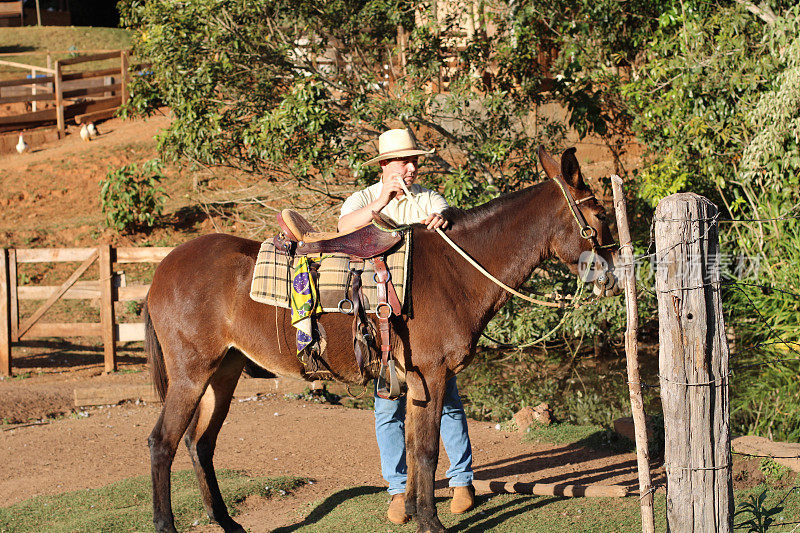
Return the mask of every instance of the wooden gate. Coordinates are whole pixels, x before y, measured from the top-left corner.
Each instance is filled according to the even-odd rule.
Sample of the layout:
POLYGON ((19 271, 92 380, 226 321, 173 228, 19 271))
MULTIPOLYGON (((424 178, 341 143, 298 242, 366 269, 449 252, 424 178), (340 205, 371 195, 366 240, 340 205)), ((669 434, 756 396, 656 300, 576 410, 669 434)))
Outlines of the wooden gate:
POLYGON ((114 302, 143 300, 147 293, 150 284, 125 286, 118 275, 114 275, 114 263, 158 263, 171 251, 172 247, 127 247, 113 248, 109 244, 94 248, 24 249, 2 249, 0 255, 0 374, 7 376, 12 374, 11 349, 14 343, 34 338, 51 337, 102 337, 104 348, 104 368, 107 373, 117 369, 116 352, 116 342, 144 340, 144 323, 117 323, 115 319, 114 302), (59 299, 79 299, 100 300, 100 323, 46 323, 39 321, 59 299), (75 271, 59 286, 48 286, 18 285, 18 265, 22 263, 42 263, 46 262, 80 262, 75 271), (20 300, 44 300, 28 318, 20 319, 20 300), (78 281, 95 262, 99 262, 99 279, 78 281))

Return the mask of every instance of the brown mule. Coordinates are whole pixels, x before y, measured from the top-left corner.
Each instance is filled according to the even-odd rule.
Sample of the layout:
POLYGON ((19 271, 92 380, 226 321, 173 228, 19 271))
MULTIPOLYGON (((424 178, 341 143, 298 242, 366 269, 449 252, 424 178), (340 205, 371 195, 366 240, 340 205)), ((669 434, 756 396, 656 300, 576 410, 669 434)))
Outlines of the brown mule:
MULTIPOLYGON (((304 369, 295 354, 295 336, 288 310, 254 302, 248 295, 259 242, 222 234, 198 237, 176 248, 157 267, 145 306, 146 344, 153 381, 164 403, 162 412, 149 438, 155 529, 160 532, 175 532, 170 493, 170 469, 180 440, 183 435, 195 469, 207 515, 228 531, 244 531, 230 516, 219 490, 212 462, 217 436, 227 414, 235 387, 247 360, 279 375, 301 377, 304 369)), ((471 361, 482 330, 510 296, 474 269, 435 233, 418 224, 413 226, 410 306, 408 315, 392 317, 394 353, 399 365, 405 369, 408 394, 406 429, 408 475, 405 510, 418 520, 418 531, 444 532, 434 505, 434 480, 439 448, 439 427, 446 380, 464 369, 471 361)), ((590 241, 582 237, 562 191, 552 179, 466 211, 452 209, 444 214, 452 223, 447 235, 489 271, 511 287, 519 287, 543 259, 555 256, 577 273, 580 254, 590 249, 590 241)), ((587 224, 595 230, 601 256, 612 265, 611 236, 600 207, 583 181, 573 149, 564 152, 560 166, 540 148, 541 162, 550 178, 562 175, 587 224)), ((319 318, 327 334, 326 362, 337 380, 362 385, 375 376, 363 375, 354 360, 350 316, 330 312, 319 318)))

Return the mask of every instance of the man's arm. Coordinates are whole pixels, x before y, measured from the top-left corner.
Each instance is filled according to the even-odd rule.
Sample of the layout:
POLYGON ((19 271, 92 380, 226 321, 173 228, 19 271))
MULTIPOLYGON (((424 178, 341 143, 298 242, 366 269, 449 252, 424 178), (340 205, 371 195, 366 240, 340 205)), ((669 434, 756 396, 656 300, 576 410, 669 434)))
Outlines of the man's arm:
POLYGON ((346 233, 368 224, 372 219, 372 211, 379 212, 387 204, 381 204, 378 198, 376 200, 347 214, 342 215, 339 219, 338 224, 338 231, 342 233, 346 233))
POLYGON ((372 219, 372 211, 380 212, 402 189, 399 175, 390 180, 388 186, 385 182, 382 187, 380 195, 374 200, 364 205, 360 202, 361 198, 355 197, 348 198, 342 206, 342 214, 339 219, 338 224, 338 231, 344 233, 352 231, 369 223, 372 219))

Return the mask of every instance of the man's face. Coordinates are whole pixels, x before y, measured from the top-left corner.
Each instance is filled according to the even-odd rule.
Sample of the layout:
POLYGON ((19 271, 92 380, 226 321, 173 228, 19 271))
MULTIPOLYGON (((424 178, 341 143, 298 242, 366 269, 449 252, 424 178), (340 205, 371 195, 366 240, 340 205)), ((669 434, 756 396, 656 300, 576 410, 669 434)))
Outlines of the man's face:
POLYGON ((416 180, 418 168, 418 156, 412 156, 410 157, 385 160, 380 162, 382 169, 382 179, 384 182, 396 176, 400 176, 408 187, 416 180))

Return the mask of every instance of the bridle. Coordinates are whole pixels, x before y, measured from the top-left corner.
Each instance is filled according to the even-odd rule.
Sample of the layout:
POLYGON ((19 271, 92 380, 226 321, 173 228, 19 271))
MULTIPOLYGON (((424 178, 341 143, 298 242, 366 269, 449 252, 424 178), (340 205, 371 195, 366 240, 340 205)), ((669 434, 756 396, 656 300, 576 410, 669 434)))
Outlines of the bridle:
POLYGON ((579 232, 581 237, 589 241, 593 250, 598 251, 605 248, 612 248, 617 245, 614 243, 607 245, 600 245, 597 239, 597 232, 595 228, 588 224, 583 214, 579 208, 579 204, 592 200, 597 200, 593 194, 576 201, 569 190, 561 175, 557 175, 553 179, 559 187, 566 200, 571 213, 579 228, 579 232))
MULTIPOLYGON (((579 233, 582 238, 590 242, 591 250, 590 258, 585 269, 586 275, 581 275, 579 270, 579 276, 584 283, 588 282, 589 274, 591 273, 600 251, 600 250, 617 247, 616 243, 601 245, 597 238, 597 232, 595 228, 588 224, 578 205, 590 200, 596 200, 596 197, 592 194, 576 201, 569 190, 562 176, 559 174, 553 178, 566 200, 571 213, 579 228, 579 233)), ((602 294, 613 287, 615 280, 609 274, 609 270, 606 265, 602 272, 593 282, 600 293, 595 294, 602 294)))
MULTIPOLYGON (((616 246, 614 245, 600 245, 597 239, 597 231, 587 223, 585 218, 578 207, 579 203, 595 198, 592 194, 576 202, 567 187, 561 175, 557 175, 554 180, 559 186, 578 225, 581 237, 589 241, 592 247, 592 254, 590 262, 593 266, 600 249, 616 246)), ((497 279, 465 252, 443 232, 440 228, 436 228, 436 232, 458 253, 482 274, 494 283, 511 294, 531 303, 548 307, 563 308, 570 299, 562 297, 556 302, 550 302, 537 299, 519 292, 497 279)), ((401 186, 405 194, 420 212, 425 212, 419 205, 416 199, 412 196, 405 183, 401 181, 401 186)), ((606 270, 596 282, 607 284, 610 279, 606 270)), ((583 277, 581 281, 588 282, 583 277)))

